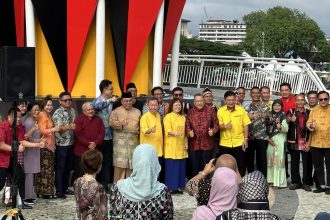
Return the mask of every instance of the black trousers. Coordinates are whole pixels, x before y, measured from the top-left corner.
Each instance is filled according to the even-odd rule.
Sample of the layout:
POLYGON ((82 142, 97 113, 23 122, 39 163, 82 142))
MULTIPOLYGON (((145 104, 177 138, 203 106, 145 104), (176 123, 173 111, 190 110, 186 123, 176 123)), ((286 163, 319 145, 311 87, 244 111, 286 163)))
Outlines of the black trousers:
POLYGON ((108 189, 108 184, 113 182, 114 167, 113 166, 113 141, 112 139, 110 140, 103 140, 101 148, 101 151, 103 155, 102 167, 100 172, 97 176, 97 180, 103 185, 105 189, 108 189))
POLYGON ((189 165, 191 169, 191 176, 193 177, 203 170, 206 163, 207 164, 212 158, 213 150, 188 150, 188 167, 189 165))
POLYGON ((313 184, 312 174, 313 170, 312 157, 311 153, 299 150, 292 150, 291 148, 290 152, 291 158, 291 181, 292 183, 302 185, 300 184, 311 185, 313 184), (300 154, 302 158, 303 172, 303 177, 301 180, 300 171, 299 173, 300 167, 300 154))
POLYGON ((228 147, 220 146, 220 156, 224 154, 229 154, 233 156, 236 160, 238 169, 239 172, 242 177, 245 175, 246 168, 245 163, 245 153, 242 149, 242 146, 236 147, 232 147, 234 148, 228 147))
POLYGON ((84 172, 81 166, 81 157, 77 156, 74 156, 74 179, 76 179, 83 176, 84 174, 84 172))
POLYGON ((18 180, 17 185, 18 185, 19 195, 20 195, 22 200, 26 199, 25 198, 25 175, 23 167, 21 164, 17 164, 16 170, 13 166, 12 159, 11 157, 10 163, 8 168, 0 168, 0 189, 2 189, 4 187, 6 180, 7 177, 9 177, 12 183, 14 176, 15 173, 18 180))
POLYGON ((330 187, 330 148, 321 148, 311 147, 311 149, 312 159, 315 171, 315 176, 318 184, 321 185, 325 185, 328 187, 330 187), (325 163, 326 169, 326 173, 327 179, 325 184, 325 182, 324 163, 325 163))
POLYGON ((73 147, 72 145, 68 146, 61 146, 57 145, 56 147, 55 154, 55 182, 56 192, 61 193, 66 193, 64 192, 68 189, 69 183, 69 178, 70 170, 72 169, 73 165, 73 147))
POLYGON ((165 184, 165 159, 162 157, 158 157, 158 160, 161 167, 161 170, 158 177, 158 181, 165 184))
POLYGON ((256 170, 254 164, 255 156, 256 154, 256 167, 267 179, 267 155, 268 141, 266 140, 256 139, 254 140, 249 140, 248 145, 249 145, 246 151, 246 164, 248 173, 250 173, 256 170))

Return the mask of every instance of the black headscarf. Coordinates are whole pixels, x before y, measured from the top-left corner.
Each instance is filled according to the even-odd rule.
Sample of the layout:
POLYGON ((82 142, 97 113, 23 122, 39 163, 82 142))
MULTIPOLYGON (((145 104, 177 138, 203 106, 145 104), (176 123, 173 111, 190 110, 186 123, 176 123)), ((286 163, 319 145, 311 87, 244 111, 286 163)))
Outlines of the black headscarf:
POLYGON ((281 219, 275 215, 270 213, 269 209, 268 194, 269 190, 267 182, 263 174, 259 171, 255 171, 244 176, 240 185, 239 190, 237 197, 238 203, 236 208, 222 213, 222 215, 218 216, 216 220, 221 219, 240 220, 260 219, 275 220, 281 219))
POLYGON ((279 119, 281 123, 286 117, 285 118, 285 114, 283 111, 283 104, 281 100, 279 99, 275 99, 277 100, 274 100, 272 105, 271 114, 269 118, 269 120, 267 124, 267 130, 269 137, 272 137, 281 132, 277 127, 276 122, 277 119, 279 119), (281 106, 281 111, 277 112, 275 112, 273 108, 275 104, 280 104, 281 106))

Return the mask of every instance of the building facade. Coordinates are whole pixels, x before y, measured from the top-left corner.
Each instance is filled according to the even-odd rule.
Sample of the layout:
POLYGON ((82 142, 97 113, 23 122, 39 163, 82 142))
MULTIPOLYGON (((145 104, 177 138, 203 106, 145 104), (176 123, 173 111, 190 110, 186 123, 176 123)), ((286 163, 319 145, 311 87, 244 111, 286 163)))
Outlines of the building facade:
POLYGON ((230 45, 236 45, 243 41, 245 39, 246 35, 246 25, 242 23, 241 23, 237 20, 230 21, 224 20, 208 20, 204 23, 199 24, 199 39, 204 40, 216 42, 219 42, 230 45))
POLYGON ((190 32, 188 28, 188 24, 190 21, 191 20, 181 19, 181 36, 183 36, 189 39, 192 38, 192 34, 190 32))

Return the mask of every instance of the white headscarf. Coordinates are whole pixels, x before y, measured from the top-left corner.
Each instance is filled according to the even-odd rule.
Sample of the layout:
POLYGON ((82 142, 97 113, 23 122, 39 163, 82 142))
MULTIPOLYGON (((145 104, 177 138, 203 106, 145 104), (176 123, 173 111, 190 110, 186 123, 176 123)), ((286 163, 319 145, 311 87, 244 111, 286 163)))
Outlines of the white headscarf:
POLYGON ((158 176, 161 170, 161 167, 158 161, 157 153, 155 147, 149 144, 141 144, 136 147, 133 153, 132 162, 133 171, 131 175, 126 179, 120 180, 117 182, 117 186, 121 194, 130 201, 137 202, 148 200, 155 197, 159 195, 163 189, 164 189, 165 185, 157 181, 158 176))

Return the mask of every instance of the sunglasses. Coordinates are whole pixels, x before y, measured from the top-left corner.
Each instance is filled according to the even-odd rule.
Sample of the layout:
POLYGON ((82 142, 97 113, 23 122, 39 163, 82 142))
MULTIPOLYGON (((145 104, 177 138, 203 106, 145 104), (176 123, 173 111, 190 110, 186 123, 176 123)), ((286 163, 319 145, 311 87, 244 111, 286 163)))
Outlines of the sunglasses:
POLYGON ((181 93, 177 94, 173 94, 175 98, 176 97, 182 97, 184 95, 181 93))
POLYGON ((324 98, 322 99, 317 99, 320 101, 328 101, 328 98, 324 98))
POLYGON ((72 102, 72 99, 61 99, 61 101, 66 102, 72 102))

